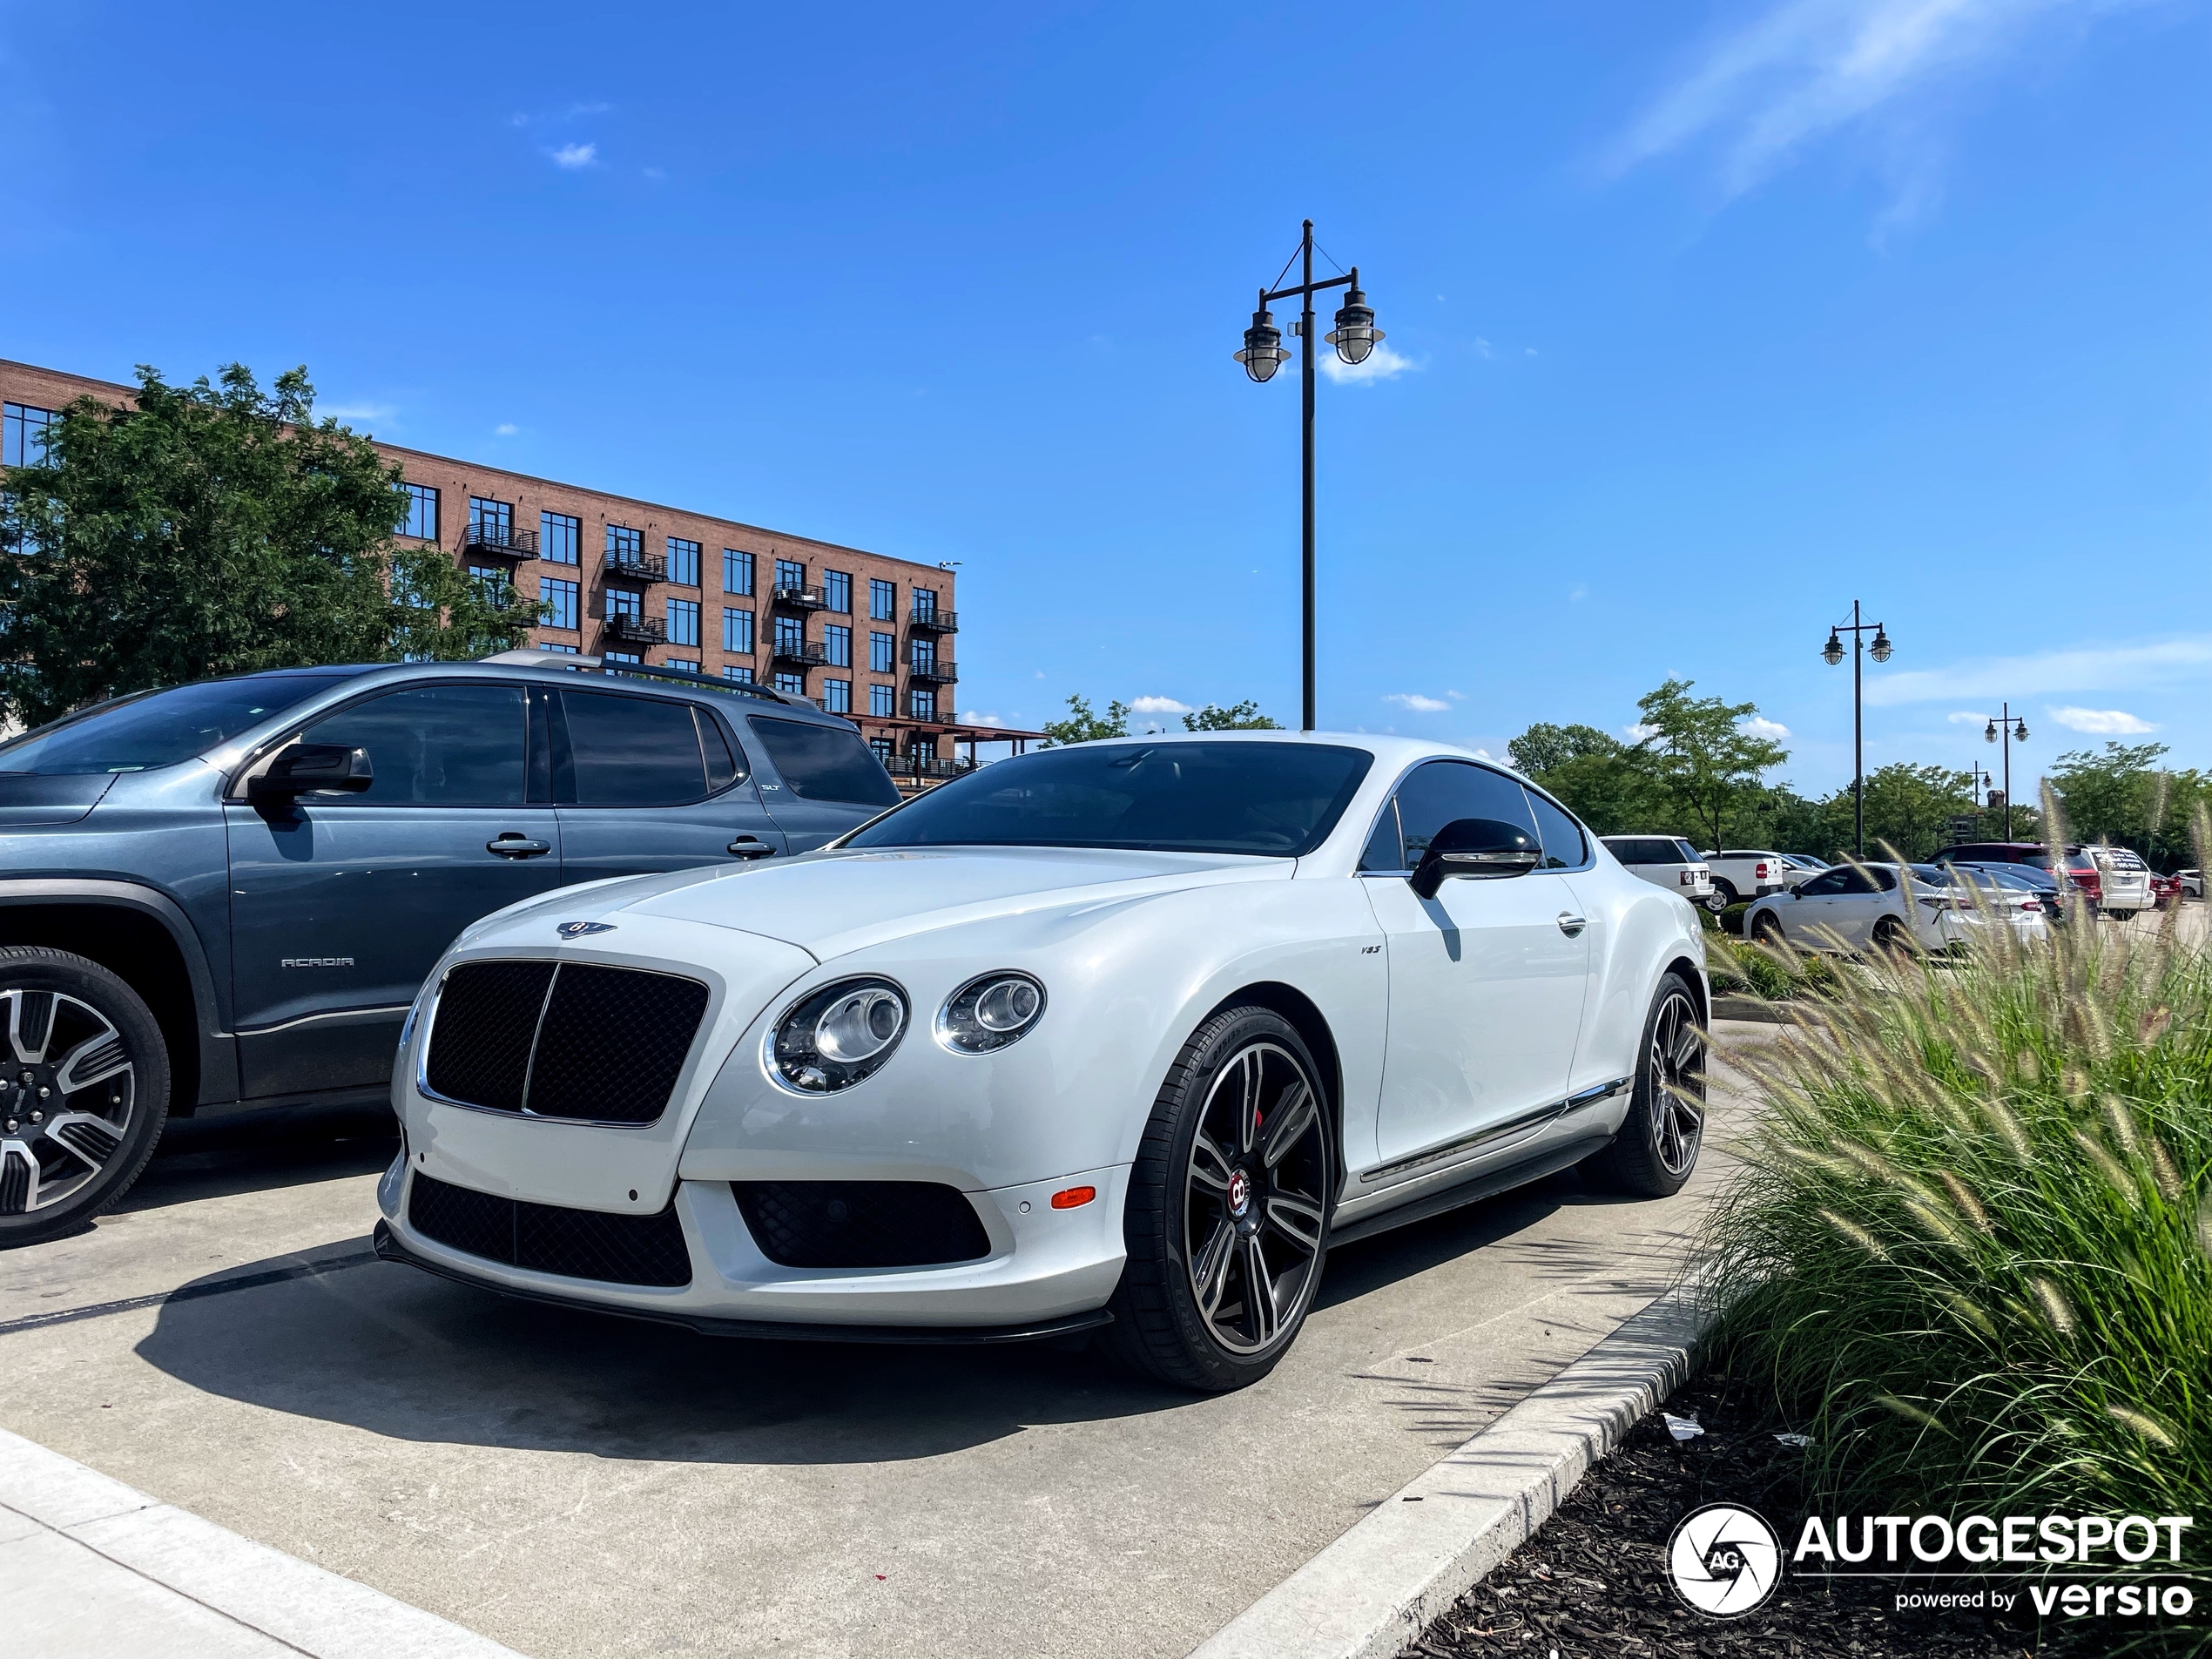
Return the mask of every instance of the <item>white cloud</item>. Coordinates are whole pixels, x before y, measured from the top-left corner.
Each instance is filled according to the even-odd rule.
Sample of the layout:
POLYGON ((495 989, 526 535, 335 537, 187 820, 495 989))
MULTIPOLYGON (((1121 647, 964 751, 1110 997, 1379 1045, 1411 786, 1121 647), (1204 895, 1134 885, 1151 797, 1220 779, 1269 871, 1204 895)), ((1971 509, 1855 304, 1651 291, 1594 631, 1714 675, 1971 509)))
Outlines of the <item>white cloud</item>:
POLYGON ((1888 706, 1935 700, 2020 698, 2066 691, 2109 691, 2212 679, 2212 635, 2129 644, 2073 647, 2016 657, 1971 659, 1938 668, 1883 674, 1870 680, 1865 690, 1866 703, 1888 706))
POLYGON ((1382 700, 1393 704, 1413 711, 1429 712, 1440 711, 1450 708, 1450 704, 1445 700, 1415 693, 1386 694, 1382 700))
POLYGON ((1140 696, 1130 700, 1129 706, 1132 712, 1142 715, 1179 714, 1193 711, 1193 706, 1165 696, 1140 696))
POLYGON ((514 423, 503 422, 495 427, 496 435, 507 436, 516 435, 520 428, 514 423))
POLYGON ((548 152, 556 165, 565 170, 577 170, 591 166, 597 159, 597 148, 595 143, 570 143, 548 152))
POLYGON ((1961 711, 1950 713, 1946 717, 1946 722, 1955 725, 1985 725, 1991 717, 1982 713, 1961 711))
POLYGON ((1345 364, 1331 348, 1318 359, 1317 366, 1321 373, 1335 383, 1367 382, 1394 378, 1399 374, 1424 366, 1382 343, 1375 346, 1364 361, 1357 365, 1345 364))
POLYGON ((996 714, 969 711, 961 714, 959 718, 962 723, 973 725, 996 727, 1004 726, 1009 724, 996 714))
POLYGON ((1494 357, 1494 351, 1491 343, 1487 338, 1477 336, 1474 344, 1477 354, 1484 359, 1487 360, 1494 357))
POLYGON ((1578 582, 1570 590, 1567 597, 1570 603, 1579 602, 1587 597, 1589 590, 1587 583, 1578 582))
POLYGON ((1622 729, 1630 741, 1640 743, 1658 734, 1659 727, 1640 723, 1631 723, 1622 729))
POLYGON ((2154 725, 2124 711, 2064 706, 2047 710, 2052 719, 2060 725, 2077 732, 2097 735, 2141 735, 2157 730, 2154 725))
POLYGON ((1791 730, 1782 724, 1756 716, 1739 720, 1738 730, 1749 736, 1772 741, 1779 741, 1791 736, 1791 730))
POLYGON ((315 412, 318 415, 334 418, 342 422, 369 422, 389 423, 395 421, 398 413, 396 406, 386 404, 357 403, 319 405, 315 412))

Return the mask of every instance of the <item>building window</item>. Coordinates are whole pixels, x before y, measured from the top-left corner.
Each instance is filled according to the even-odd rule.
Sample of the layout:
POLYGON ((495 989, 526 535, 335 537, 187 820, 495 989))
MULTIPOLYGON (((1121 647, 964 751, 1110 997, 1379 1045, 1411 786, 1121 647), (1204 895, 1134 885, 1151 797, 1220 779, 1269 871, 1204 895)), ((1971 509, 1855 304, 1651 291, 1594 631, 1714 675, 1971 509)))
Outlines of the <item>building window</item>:
POLYGON ((751 609, 725 607, 723 610, 723 649, 728 652, 750 655, 754 650, 754 613, 751 609))
POLYGON ((725 665, 722 677, 727 681, 741 684, 753 684, 753 670, 748 665, 738 664, 725 665))
POLYGON ((909 690, 908 710, 909 718, 920 720, 934 720, 936 717, 935 696, 933 689, 913 688, 909 690))
POLYGON ((870 617, 873 620, 892 621, 896 619, 896 583, 891 581, 870 579, 870 617))
POLYGON ((697 674, 700 670, 700 664, 695 660, 678 658, 670 658, 665 661, 664 666, 671 670, 697 674))
POLYGON ((803 562, 778 559, 775 563, 775 585, 779 590, 796 589, 803 589, 806 585, 806 568, 803 562))
POLYGON ((671 536, 667 539, 667 580, 679 585, 698 586, 699 583, 701 548, 699 543, 671 536))
POLYGON ((773 619, 773 644, 778 655, 801 651, 805 644, 805 625, 803 618, 778 617, 773 619))
POLYGON ((934 672, 936 665, 935 640, 917 637, 910 641, 910 664, 914 670, 924 672, 934 672))
POLYGON ((825 570, 823 584, 826 609, 832 612, 849 614, 852 610, 852 578, 850 573, 825 570))
POLYGON ((777 673, 773 678, 774 689, 779 691, 801 697, 805 696, 805 678, 803 673, 777 673))
POLYGON ((642 533, 635 529, 610 524, 605 529, 605 553, 608 563, 634 564, 642 562, 642 533))
POLYGON ((469 527, 472 539, 481 544, 499 547, 511 546, 513 542, 513 508, 510 503, 472 496, 469 499, 469 527))
POLYGON ((536 648, 549 652, 565 654, 579 654, 578 646, 570 644, 548 642, 536 648))
POLYGON ((914 614, 917 618, 934 617, 936 610, 936 590, 916 587, 911 590, 914 614))
POLYGON ((749 552, 725 548, 723 556, 723 584, 725 593, 734 597, 752 597, 754 592, 754 556, 749 552))
POLYGON ((467 567, 469 577, 481 597, 489 603, 498 605, 507 604, 513 597, 513 583, 510 571, 500 566, 472 563, 467 567))
POLYGON ((439 517, 440 490, 436 488, 408 483, 402 486, 410 498, 409 509, 398 533, 409 536, 435 543, 440 537, 439 517))
POLYGON ((827 662, 830 665, 848 668, 852 666, 852 631, 849 626, 836 624, 825 624, 824 641, 827 662))
POLYGON ((848 678, 826 678, 823 688, 824 695, 822 706, 828 711, 840 713, 850 713, 852 683, 848 678))
POLYGON ((543 577, 538 584, 543 625, 566 630, 578 629, 579 585, 577 582, 543 577))
POLYGON ((887 768, 896 754, 895 744, 892 738, 886 737, 879 737, 869 739, 869 746, 880 762, 887 768))
POLYGON ((10 466, 42 466, 49 463, 48 440, 58 417, 53 410, 8 402, 0 412, 0 464, 10 466))
POLYGON ((698 646, 700 643, 700 606, 698 602, 671 597, 666 601, 666 631, 668 643, 671 645, 698 646))
POLYGON ((873 718, 895 718, 895 686, 879 683, 869 685, 869 713, 873 718))
POLYGON ((870 670, 878 673, 892 673, 895 668, 895 634, 872 631, 870 637, 870 670))
POLYGON ((544 511, 541 515, 541 557, 546 561, 572 565, 579 563, 580 548, 580 521, 576 516, 544 511))
POLYGON ((642 620, 642 596, 635 591, 610 588, 604 590, 604 616, 608 620, 621 616, 642 620))
POLYGON ((607 662, 631 664, 642 664, 642 658, 638 653, 614 651, 608 651, 602 653, 602 660, 607 662))

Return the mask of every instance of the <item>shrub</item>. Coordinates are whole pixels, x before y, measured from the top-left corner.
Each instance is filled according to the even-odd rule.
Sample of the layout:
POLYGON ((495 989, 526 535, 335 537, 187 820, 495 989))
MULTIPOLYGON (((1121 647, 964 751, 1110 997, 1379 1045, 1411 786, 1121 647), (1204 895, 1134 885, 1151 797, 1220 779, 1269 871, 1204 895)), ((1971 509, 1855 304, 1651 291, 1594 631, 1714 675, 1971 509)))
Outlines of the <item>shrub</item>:
MULTIPOLYGON (((1767 1054, 1733 1057, 1758 1083, 1766 1108, 1741 1149, 1746 1167, 1708 1214, 1696 1260, 1721 1316, 1716 1336, 1722 1363, 1769 1391, 1779 1414, 1816 1437, 1815 1482, 1834 1499, 2001 1514, 2055 1511, 2191 1514, 2212 1488, 2212 963, 2175 941, 2170 913, 2164 931, 2150 936, 2082 926, 2022 943, 2005 931, 1963 961, 1893 958, 1828 979, 1817 1022, 1767 1054)), ((1752 947, 1728 952, 1749 981, 1760 973, 1752 947)))
POLYGON ((1836 967, 1824 956, 1759 942, 1731 943, 1723 938, 1707 937, 1709 977, 1715 992, 1749 994, 1773 1002, 1804 996, 1835 983, 1836 967))

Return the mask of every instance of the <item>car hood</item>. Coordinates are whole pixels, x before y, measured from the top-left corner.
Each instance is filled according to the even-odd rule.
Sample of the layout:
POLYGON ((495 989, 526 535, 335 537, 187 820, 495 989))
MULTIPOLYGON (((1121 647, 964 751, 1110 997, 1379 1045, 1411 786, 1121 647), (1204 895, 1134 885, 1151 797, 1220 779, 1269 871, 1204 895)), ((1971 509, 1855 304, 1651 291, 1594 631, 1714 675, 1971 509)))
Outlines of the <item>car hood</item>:
POLYGON ((568 918, 604 921, 624 913, 711 925, 767 936, 801 948, 823 961, 879 942, 927 930, 1072 903, 1089 905, 1148 898, 1198 885, 1290 879, 1296 867, 1292 860, 1203 854, 1044 848, 940 847, 833 852, 740 866, 725 865, 599 884, 568 897, 555 894, 530 908, 540 916, 556 907, 568 918))

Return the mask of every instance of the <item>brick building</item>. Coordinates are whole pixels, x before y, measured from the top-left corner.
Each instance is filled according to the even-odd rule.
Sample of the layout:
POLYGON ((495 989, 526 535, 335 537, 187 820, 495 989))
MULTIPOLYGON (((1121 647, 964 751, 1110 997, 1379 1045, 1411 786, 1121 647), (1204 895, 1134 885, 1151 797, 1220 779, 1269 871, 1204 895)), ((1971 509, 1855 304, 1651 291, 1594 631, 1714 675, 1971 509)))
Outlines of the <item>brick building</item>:
MULTIPOLYGON (((852 718, 904 786, 925 785, 973 765, 977 743, 1020 742, 1036 734, 962 725, 954 717, 958 614, 951 570, 381 442, 375 447, 401 469, 414 503, 402 535, 444 548, 474 574, 538 601, 546 621, 530 635, 534 645, 772 685, 852 718)), ((0 360, 0 460, 28 465, 51 414, 80 395, 127 403, 132 388, 0 360)))

